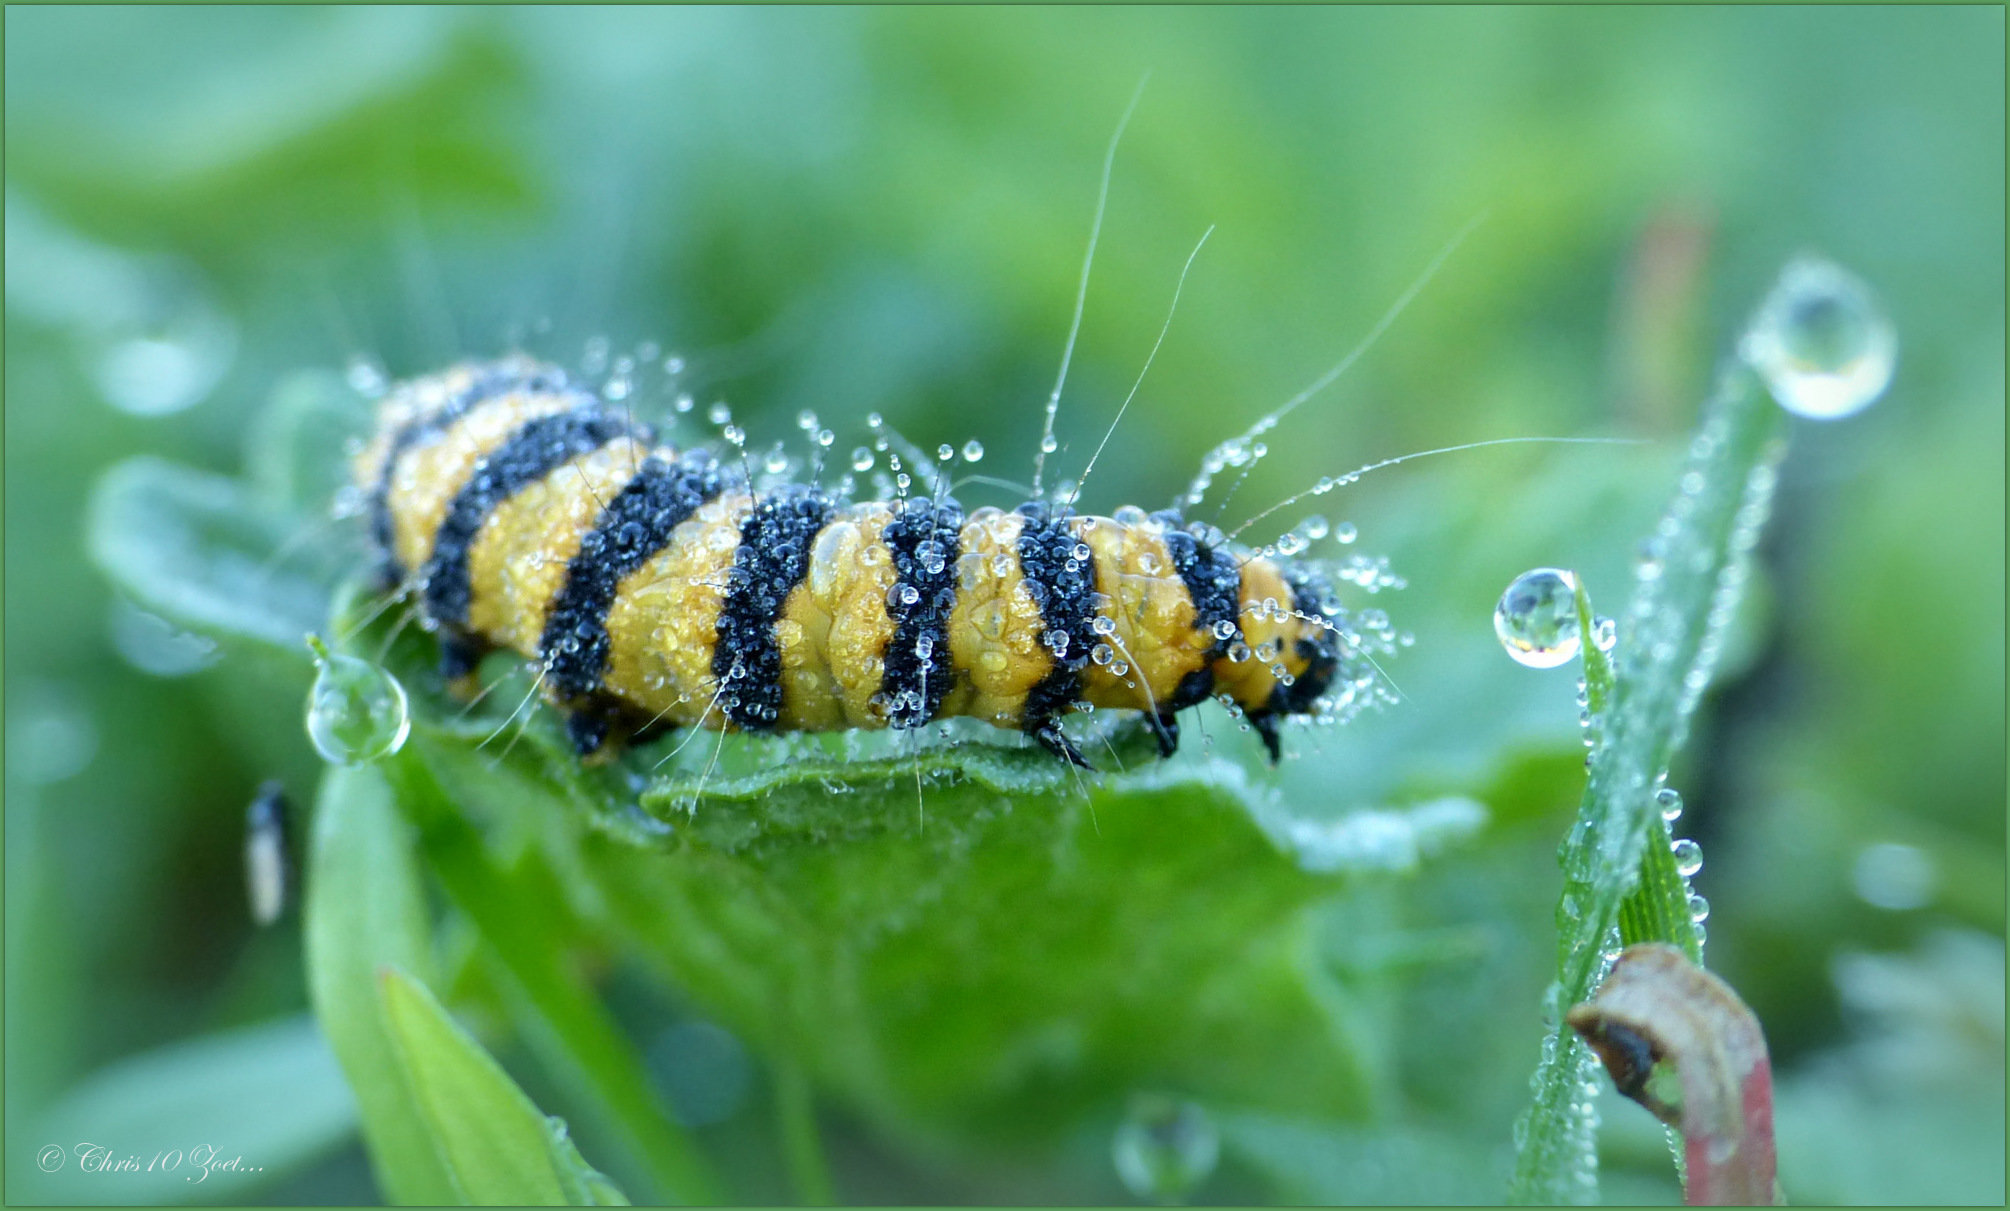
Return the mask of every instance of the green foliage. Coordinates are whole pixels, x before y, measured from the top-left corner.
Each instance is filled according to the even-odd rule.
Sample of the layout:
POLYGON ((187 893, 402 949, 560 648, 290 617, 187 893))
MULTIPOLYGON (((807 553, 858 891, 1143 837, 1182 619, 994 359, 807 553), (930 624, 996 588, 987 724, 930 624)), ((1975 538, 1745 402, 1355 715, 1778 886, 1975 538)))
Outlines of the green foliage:
POLYGON ((423 1113, 399 1070, 398 1053, 380 1008, 378 982, 382 971, 394 969, 429 978, 434 965, 423 888, 409 832, 398 816, 381 776, 373 767, 331 769, 325 776, 315 823, 306 912, 308 976, 318 1018, 355 1091, 379 1186, 389 1200, 413 1206, 456 1202, 456 1189, 426 1126, 423 1113))
POLYGON ((628 1200, 601 1175, 585 1165, 560 1121, 545 1118, 485 1051, 457 1025, 427 989, 392 967, 379 970, 382 1015, 403 1077, 423 1117, 426 1138, 437 1151, 459 1202, 470 1205, 627 1205, 628 1200))

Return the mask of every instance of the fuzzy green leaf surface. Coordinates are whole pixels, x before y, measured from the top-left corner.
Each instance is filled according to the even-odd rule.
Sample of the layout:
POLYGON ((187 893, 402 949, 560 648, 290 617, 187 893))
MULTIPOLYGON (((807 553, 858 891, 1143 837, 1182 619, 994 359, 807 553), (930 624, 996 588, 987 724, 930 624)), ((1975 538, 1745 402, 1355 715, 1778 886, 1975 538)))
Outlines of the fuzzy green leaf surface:
POLYGON ((527 1034, 553 1068, 667 1199, 699 1203, 718 1202, 716 1182, 684 1133, 674 1124, 644 1076, 644 1060, 579 973, 568 952, 570 916, 543 865, 531 860, 508 865, 496 863, 479 833, 460 817, 414 748, 390 758, 385 767, 400 806, 416 826, 422 851, 449 896, 497 953, 529 1021, 527 1034))
POLYGON ((282 558, 294 530, 293 521, 266 508, 242 483, 150 457, 138 457, 112 467, 98 483, 90 504, 87 539, 91 556, 101 570, 139 605, 183 626, 209 634, 246 639, 297 653, 302 635, 321 626, 327 612, 329 585, 282 558))
POLYGON ((474 1205, 626 1205, 627 1201, 605 1178, 585 1164, 560 1123, 547 1119, 477 1042, 451 1018, 426 987, 391 967, 379 976, 385 1025, 430 1135, 463 1203, 474 1205))
MULTIPOLYGON (((1595 1114, 1583 1091, 1594 1070, 1591 1052, 1561 1022, 1564 1009, 1588 999, 1621 935, 1622 910, 1641 886, 1642 863, 1651 844, 1665 844, 1667 831, 1654 798, 1714 663, 1716 650, 1746 576, 1745 560, 1764 520, 1783 443, 1784 418, 1748 367, 1732 363, 1721 372, 1675 496, 1642 561, 1632 602, 1621 624, 1609 700, 1594 722, 1597 734, 1580 812, 1561 853, 1565 885, 1559 908, 1558 980, 1546 1009, 1551 1033, 1533 1082, 1534 1100, 1517 1129, 1519 1153, 1509 1197, 1520 1203, 1588 1202, 1596 1194, 1595 1114)), ((1635 921, 1655 914, 1651 904, 1642 904, 1635 921)))
MULTIPOLYGON (((553 865, 581 872, 610 924, 660 972, 763 1051, 797 1063, 816 1085, 905 1132, 948 1140, 1049 1139, 1072 1120, 1141 1084, 1209 1091, 1343 1117, 1366 1111, 1367 1081, 1342 992, 1317 959, 1310 909, 1337 889, 1337 876, 1310 873, 1258 822, 1248 786, 1221 772, 1148 773, 1041 791, 1003 791, 992 779, 1017 753, 947 756, 918 792, 910 765, 797 761, 763 787, 765 801, 705 796, 645 846, 633 843, 634 819, 613 811, 553 865), (760 801, 778 805, 772 818, 754 814, 760 801)), ((452 783, 480 793, 474 764, 448 750, 438 756, 452 783)), ((552 800, 490 792, 490 803, 513 799, 548 815, 552 800)), ((546 828, 544 843, 570 843, 546 828)))
POLYGON ((316 1014, 354 1093, 379 1190, 389 1201, 410 1205, 434 1205, 456 1201, 455 1187, 429 1137, 420 1109, 403 1077, 379 1006, 378 973, 389 966, 419 975, 431 974, 433 963, 430 929, 412 832, 398 814, 387 786, 375 765, 332 769, 323 777, 312 836, 304 917, 308 979, 316 1014))

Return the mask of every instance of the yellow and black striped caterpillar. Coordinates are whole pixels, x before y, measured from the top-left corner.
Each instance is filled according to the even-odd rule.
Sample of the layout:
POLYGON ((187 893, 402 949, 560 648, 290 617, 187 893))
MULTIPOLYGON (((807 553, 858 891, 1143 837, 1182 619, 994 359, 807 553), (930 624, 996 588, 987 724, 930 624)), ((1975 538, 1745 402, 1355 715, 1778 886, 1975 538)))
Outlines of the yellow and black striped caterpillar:
POLYGON ((677 451, 553 367, 521 356, 457 367, 398 385, 381 401, 376 430, 353 461, 389 585, 413 586, 426 624, 440 633, 446 675, 465 678, 484 651, 507 647, 542 663, 544 695, 562 710, 579 753, 665 726, 771 732, 914 727, 958 715, 1026 733, 1063 759, 1087 766, 1059 720, 1085 706, 1142 710, 1168 756, 1179 742, 1178 712, 1215 696, 1237 708, 1277 760, 1281 718, 1323 711, 1329 689, 1349 693, 1372 676, 1363 657, 1342 650, 1346 617, 1322 576, 1289 560, 1239 552, 1213 527, 1131 507, 1102 518, 1044 501, 967 513, 946 496, 848 502, 801 483, 757 492, 743 471, 701 449, 677 451))

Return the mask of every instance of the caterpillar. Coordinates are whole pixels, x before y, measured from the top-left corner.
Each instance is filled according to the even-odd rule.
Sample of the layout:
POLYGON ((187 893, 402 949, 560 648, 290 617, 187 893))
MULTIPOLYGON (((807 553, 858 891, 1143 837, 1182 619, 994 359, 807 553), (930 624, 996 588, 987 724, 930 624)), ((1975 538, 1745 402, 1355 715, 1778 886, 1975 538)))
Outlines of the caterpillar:
POLYGON ((1238 711, 1277 762, 1282 720, 1324 712, 1372 685, 1374 669, 1325 577, 1285 555, 1239 548, 1212 525, 1130 506, 1099 517, 1047 498, 967 512, 944 492, 874 502, 796 482, 760 489, 747 470, 702 448, 677 449, 549 363, 517 354, 400 382, 379 401, 375 430, 353 457, 354 482, 382 560, 382 583, 413 590, 423 625, 440 636, 442 674, 465 687, 486 652, 508 648, 539 663, 541 694, 562 713, 573 748, 590 759, 669 727, 764 732, 918 728, 940 718, 967 717, 1026 734, 1063 761, 1091 768, 1060 722, 1078 709, 1139 710, 1166 756, 1178 749, 1181 713, 1213 696, 1238 711))

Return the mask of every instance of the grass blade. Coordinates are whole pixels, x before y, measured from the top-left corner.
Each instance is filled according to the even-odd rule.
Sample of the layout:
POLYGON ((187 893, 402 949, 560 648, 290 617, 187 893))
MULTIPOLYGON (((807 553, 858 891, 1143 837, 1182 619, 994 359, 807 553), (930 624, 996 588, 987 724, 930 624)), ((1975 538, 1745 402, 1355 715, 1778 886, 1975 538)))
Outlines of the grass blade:
MULTIPOLYGON (((1722 635, 1746 579, 1746 559, 1763 524, 1783 446, 1784 418, 1751 370, 1735 362, 1721 372, 1675 496, 1646 551, 1611 670, 1594 643, 1585 645, 1596 740, 1579 815, 1563 848, 1564 889, 1559 908, 1559 977, 1548 998, 1549 1035, 1533 1083, 1533 1102, 1517 1126, 1517 1163, 1509 1194, 1515 1203, 1587 1202, 1596 1195, 1595 1111, 1586 1089, 1597 1073, 1591 1051, 1563 1024, 1564 1009, 1588 999, 1618 948, 1624 916, 1634 930, 1680 936, 1669 915, 1672 860, 1643 869, 1655 849, 1666 852, 1668 831, 1655 798, 1713 666, 1722 635)), ((1588 603, 1580 597, 1581 622, 1590 634, 1588 603)))

